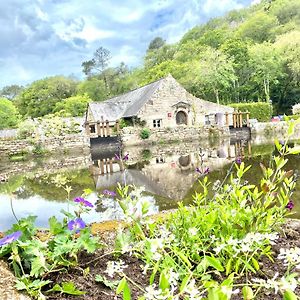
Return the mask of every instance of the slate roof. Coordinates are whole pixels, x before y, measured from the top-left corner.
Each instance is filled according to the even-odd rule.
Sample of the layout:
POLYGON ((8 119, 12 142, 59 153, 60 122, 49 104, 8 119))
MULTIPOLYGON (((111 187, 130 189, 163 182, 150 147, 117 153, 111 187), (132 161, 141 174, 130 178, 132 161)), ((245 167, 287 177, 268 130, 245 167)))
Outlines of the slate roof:
POLYGON ((103 120, 114 121, 123 117, 131 117, 136 115, 143 106, 150 98, 153 94, 159 87, 161 83, 165 78, 159 80, 142 87, 136 89, 126 93, 101 102, 93 102, 89 104, 92 113, 95 120, 100 120, 103 116, 103 120))

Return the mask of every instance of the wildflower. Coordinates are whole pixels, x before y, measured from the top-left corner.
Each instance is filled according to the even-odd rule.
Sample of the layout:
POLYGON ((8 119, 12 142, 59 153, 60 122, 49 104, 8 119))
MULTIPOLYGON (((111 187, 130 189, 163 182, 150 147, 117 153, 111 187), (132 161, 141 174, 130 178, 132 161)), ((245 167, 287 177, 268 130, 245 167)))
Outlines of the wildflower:
POLYGON ((282 248, 281 247, 280 252, 277 258, 283 260, 284 264, 285 265, 294 264, 292 265, 299 264, 300 264, 300 249, 299 247, 295 247, 295 248, 286 249, 282 248))
POLYGON ((117 194, 113 191, 112 191, 105 189, 104 191, 103 189, 103 194, 108 196, 115 197, 116 195, 117 194))
POLYGON ((68 222, 68 226, 67 224, 69 230, 76 230, 76 234, 77 233, 81 230, 80 229, 86 228, 84 227, 86 226, 84 222, 81 218, 77 218, 74 220, 72 220, 68 222))
POLYGON ((196 236, 198 232, 198 229, 196 227, 193 227, 189 228, 188 232, 190 236, 196 236))
POLYGON ((118 261, 111 261, 107 262, 107 268, 104 272, 108 274, 108 276, 113 277, 115 273, 120 274, 118 273, 122 273, 124 269, 128 267, 127 264, 126 266, 122 260, 118 261))
POLYGON ((207 175, 208 174, 210 170, 209 167, 204 167, 206 168, 202 171, 198 166, 195 170, 196 172, 202 175, 203 173, 203 175, 207 175))
POLYGON ((7 235, 1 239, 0 240, 0 246, 3 246, 11 243, 18 239, 22 234, 22 232, 21 231, 17 231, 12 233, 8 235, 7 235))
POLYGON ((128 161, 129 157, 129 153, 125 153, 127 154, 122 158, 120 155, 116 153, 115 155, 114 155, 116 160, 119 160, 128 161))
POLYGON ((236 160, 237 165, 238 164, 241 164, 242 162, 241 156, 240 158, 239 156, 236 160))
POLYGON ((121 160, 121 158, 117 153, 113 156, 115 156, 116 160, 121 160))
POLYGON ((81 197, 76 197, 74 200, 74 202, 82 204, 84 206, 93 208, 94 207, 93 204, 81 197))
POLYGON ((292 210, 294 206, 294 205, 293 201, 289 200, 288 204, 286 206, 287 209, 292 210))
POLYGON ((124 161, 128 161, 129 155, 129 153, 127 153, 123 158, 124 161))

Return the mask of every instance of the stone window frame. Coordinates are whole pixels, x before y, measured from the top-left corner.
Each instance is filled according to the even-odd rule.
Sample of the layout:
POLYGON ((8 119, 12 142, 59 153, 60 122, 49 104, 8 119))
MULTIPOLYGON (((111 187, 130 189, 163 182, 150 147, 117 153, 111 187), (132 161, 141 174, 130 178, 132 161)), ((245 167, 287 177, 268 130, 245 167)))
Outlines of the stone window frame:
POLYGON ((162 119, 153 119, 153 128, 161 128, 162 126, 162 119))

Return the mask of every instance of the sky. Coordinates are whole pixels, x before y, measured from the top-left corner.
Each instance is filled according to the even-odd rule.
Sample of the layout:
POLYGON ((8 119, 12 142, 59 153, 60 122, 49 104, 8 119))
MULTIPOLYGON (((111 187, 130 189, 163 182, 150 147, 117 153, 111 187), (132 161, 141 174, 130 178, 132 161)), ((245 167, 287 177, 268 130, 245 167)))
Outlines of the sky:
POLYGON ((111 66, 115 66, 123 61, 130 67, 135 67, 142 63, 144 54, 151 40, 159 35, 169 43, 177 42, 187 30, 197 25, 205 23, 210 18, 223 15, 228 11, 250 5, 259 0, 110 0, 0 0, 0 88, 13 84, 26 85, 36 80, 55 75, 74 76, 80 79, 84 78, 82 71, 81 63, 92 58, 95 50, 101 46, 111 51, 111 66))

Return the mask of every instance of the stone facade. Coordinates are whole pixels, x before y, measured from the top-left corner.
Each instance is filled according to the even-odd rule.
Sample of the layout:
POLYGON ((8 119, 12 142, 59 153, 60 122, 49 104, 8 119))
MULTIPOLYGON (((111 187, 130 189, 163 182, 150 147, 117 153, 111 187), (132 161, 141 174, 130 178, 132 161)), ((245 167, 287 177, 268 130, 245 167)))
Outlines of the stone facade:
MULTIPOLYGON (((153 94, 147 102, 138 113, 137 117, 146 122, 148 128, 155 128, 159 127, 163 128, 170 127, 175 127, 185 125, 189 127, 196 126, 203 126, 206 124, 216 125, 216 123, 221 126, 225 126, 225 113, 231 113, 235 110, 233 108, 196 98, 185 90, 172 76, 167 76, 161 83, 158 89, 153 94), (219 119, 216 121, 215 114, 219 113, 219 119)), ((230 123, 232 123, 230 115, 230 123)))

